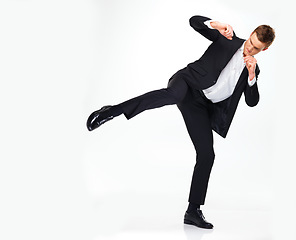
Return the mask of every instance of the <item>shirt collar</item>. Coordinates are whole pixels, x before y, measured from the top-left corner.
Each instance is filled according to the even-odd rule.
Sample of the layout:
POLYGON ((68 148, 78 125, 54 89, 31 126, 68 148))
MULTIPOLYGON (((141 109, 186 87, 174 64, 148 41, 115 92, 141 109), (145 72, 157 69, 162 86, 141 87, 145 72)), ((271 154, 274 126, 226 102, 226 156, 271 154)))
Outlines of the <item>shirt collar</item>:
POLYGON ((243 51, 245 43, 247 42, 245 40, 239 49, 239 51, 243 51))

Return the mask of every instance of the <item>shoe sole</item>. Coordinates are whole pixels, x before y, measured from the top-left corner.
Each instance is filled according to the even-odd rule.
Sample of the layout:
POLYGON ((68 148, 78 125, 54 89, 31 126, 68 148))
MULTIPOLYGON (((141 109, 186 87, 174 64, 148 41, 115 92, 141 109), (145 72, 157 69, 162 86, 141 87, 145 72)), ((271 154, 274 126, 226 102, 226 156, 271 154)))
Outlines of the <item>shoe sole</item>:
POLYGON ((92 131, 99 127, 105 123, 113 119, 115 117, 111 116, 109 117, 100 121, 101 122, 97 122, 95 126, 94 125, 93 120, 94 122, 95 118, 99 117, 99 114, 97 112, 93 113, 88 119, 87 122, 86 126, 87 124, 87 129, 90 131, 92 131))
POLYGON ((194 225, 194 226, 205 229, 213 229, 213 227, 203 227, 197 224, 192 221, 185 219, 184 220, 184 224, 190 225, 194 225))

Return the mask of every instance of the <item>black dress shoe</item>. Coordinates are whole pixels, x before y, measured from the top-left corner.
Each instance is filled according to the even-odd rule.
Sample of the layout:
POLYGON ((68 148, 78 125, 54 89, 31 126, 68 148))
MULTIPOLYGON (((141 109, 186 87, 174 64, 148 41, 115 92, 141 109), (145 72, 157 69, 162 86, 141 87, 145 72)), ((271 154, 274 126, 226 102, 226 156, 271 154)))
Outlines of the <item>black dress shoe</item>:
POLYGON ((195 210, 197 211, 190 212, 186 212, 184 218, 184 223, 187 224, 196 226, 200 228, 211 229, 213 228, 213 225, 205 220, 205 219, 201 210, 195 210))
POLYGON ((87 127, 89 131, 91 131, 97 128, 106 122, 112 119, 113 119, 113 117, 110 110, 111 108, 111 106, 105 106, 101 108, 101 109, 94 112, 90 115, 87 121, 87 127))

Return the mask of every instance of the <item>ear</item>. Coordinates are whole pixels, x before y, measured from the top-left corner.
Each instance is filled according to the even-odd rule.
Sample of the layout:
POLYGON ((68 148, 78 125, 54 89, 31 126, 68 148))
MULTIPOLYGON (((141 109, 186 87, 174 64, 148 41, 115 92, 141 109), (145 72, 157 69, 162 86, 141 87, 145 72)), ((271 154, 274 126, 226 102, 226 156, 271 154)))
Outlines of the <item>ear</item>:
POLYGON ((264 51, 268 49, 268 47, 267 47, 262 50, 263 51, 264 51))

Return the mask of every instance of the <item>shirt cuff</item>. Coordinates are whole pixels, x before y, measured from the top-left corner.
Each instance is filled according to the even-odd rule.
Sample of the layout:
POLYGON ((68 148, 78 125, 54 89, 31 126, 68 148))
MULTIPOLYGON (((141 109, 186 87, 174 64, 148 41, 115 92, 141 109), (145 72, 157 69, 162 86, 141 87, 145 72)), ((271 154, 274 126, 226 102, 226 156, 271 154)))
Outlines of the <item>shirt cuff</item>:
POLYGON ((251 81, 248 76, 248 83, 250 87, 251 87, 255 84, 257 79, 256 80, 256 75, 251 81))
POLYGON ((207 26, 209 27, 207 28, 214 29, 210 24, 210 22, 214 22, 214 20, 208 20, 203 23, 207 26))

